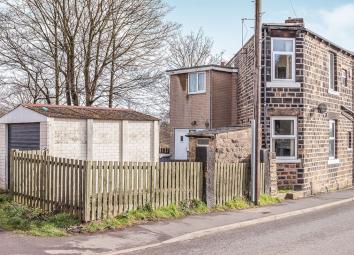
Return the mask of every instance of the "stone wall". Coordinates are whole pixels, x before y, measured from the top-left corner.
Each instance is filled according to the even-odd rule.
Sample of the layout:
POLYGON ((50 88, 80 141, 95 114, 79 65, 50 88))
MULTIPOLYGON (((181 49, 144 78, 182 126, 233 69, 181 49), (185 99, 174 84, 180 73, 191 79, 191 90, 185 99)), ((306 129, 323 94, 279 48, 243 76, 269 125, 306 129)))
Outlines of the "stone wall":
MULTIPOLYGON (((235 130, 227 132, 216 134, 214 138, 209 138, 209 146, 215 153, 215 160, 221 162, 228 163, 249 162, 251 155, 251 128, 245 128, 241 130, 235 130)), ((198 138, 194 137, 189 137, 189 152, 188 161, 196 161, 196 152, 197 142, 198 138)))
MULTIPOLYGON (((297 117, 297 149, 298 159, 291 162, 277 162, 278 186, 305 191, 305 195, 320 192, 348 187, 352 185, 353 157, 353 150, 348 148, 349 132, 353 132, 353 124, 349 117, 342 113, 341 106, 345 106, 349 109, 354 109, 353 90, 353 79, 354 57, 347 52, 336 47, 306 31, 302 26, 295 25, 289 29, 279 28, 273 25, 265 25, 263 30, 262 63, 265 67, 262 71, 261 106, 262 147, 269 150, 271 146, 270 121, 271 116, 292 116, 297 117), (295 38, 295 82, 290 86, 286 85, 268 86, 271 81, 272 68, 271 43, 271 37, 295 38), (337 123, 337 163, 329 162, 328 135, 330 119, 335 119, 337 123), (329 52, 336 54, 335 80, 338 93, 329 93, 329 52), (343 69, 348 72, 348 85, 342 84, 340 77, 343 69), (318 105, 324 103, 327 107, 327 113, 318 113, 318 105)), ((253 101, 251 96, 254 79, 251 71, 254 59, 250 53, 254 45, 253 38, 236 55, 229 64, 239 68, 238 78, 233 91, 234 98, 232 120, 235 125, 244 123, 252 114, 253 101)))
POLYGON ((353 125, 350 116, 346 116, 341 109, 341 105, 352 110, 353 98, 353 77, 352 73, 354 57, 347 54, 309 34, 304 35, 304 57, 303 61, 304 69, 304 127, 303 134, 305 138, 303 146, 305 156, 303 162, 305 173, 303 188, 307 194, 352 187, 353 157, 353 151, 348 146, 349 132, 353 132, 353 125), (337 162, 329 162, 328 132, 330 119, 336 120, 336 154, 337 162), (338 91, 335 93, 329 93, 329 52, 333 52, 336 56, 335 85, 338 91), (348 74, 348 80, 347 85, 343 84, 340 79, 342 70, 347 70, 348 74), (317 108, 320 103, 324 103, 327 107, 326 113, 318 113, 317 108))
POLYGON ((231 131, 227 133, 223 133, 216 135, 216 139, 214 140, 215 148, 215 157, 216 161, 227 163, 248 162, 250 161, 251 153, 251 128, 244 128, 246 129, 235 131, 231 131))

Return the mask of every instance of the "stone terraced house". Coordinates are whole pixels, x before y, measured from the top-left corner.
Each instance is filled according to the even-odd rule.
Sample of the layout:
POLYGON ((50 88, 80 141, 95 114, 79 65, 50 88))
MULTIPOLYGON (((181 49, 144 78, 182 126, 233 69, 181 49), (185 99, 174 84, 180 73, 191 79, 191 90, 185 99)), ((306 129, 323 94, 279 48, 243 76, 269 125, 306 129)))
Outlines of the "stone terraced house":
MULTIPOLYGON (((270 150, 276 153, 278 180, 278 186, 304 191, 305 195, 332 190, 341 189, 352 186, 353 172, 353 81, 354 53, 339 46, 306 28, 302 19, 289 19, 283 23, 271 23, 263 24, 262 64, 261 109, 262 147, 270 150)), ((255 82, 254 69, 254 39, 253 36, 225 66, 203 66, 169 71, 171 87, 171 123, 173 134, 171 148, 173 159, 186 160, 188 156, 188 132, 198 130, 245 125, 249 125, 252 118, 254 101, 253 92, 255 82)))

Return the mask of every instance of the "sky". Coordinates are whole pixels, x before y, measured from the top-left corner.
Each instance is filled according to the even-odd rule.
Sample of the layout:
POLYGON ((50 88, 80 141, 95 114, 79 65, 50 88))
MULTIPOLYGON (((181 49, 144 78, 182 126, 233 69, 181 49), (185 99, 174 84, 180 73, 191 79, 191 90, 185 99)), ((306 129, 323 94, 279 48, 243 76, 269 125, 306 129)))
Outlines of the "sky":
MULTIPOLYGON (((242 18, 254 18, 254 4, 252 0, 167 0, 167 3, 173 8, 166 18, 169 20, 181 24, 183 32, 197 31, 202 28, 205 34, 214 41, 214 53, 224 51, 224 58, 227 60, 232 57, 242 45, 242 18)), ((304 18, 306 27, 335 43, 349 50, 354 51, 354 0, 263 0, 262 9, 264 13, 262 18, 264 22, 282 22, 289 17, 300 17, 304 18)), ((245 25, 244 34, 245 39, 252 35, 254 25, 253 21, 246 21, 245 25)))

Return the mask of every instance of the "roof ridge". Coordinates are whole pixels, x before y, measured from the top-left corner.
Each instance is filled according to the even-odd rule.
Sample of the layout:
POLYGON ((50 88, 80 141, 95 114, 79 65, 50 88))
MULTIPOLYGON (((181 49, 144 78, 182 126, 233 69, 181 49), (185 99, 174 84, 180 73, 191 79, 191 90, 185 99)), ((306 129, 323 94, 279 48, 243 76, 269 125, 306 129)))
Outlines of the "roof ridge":
POLYGON ((136 111, 132 109, 122 108, 114 108, 95 106, 82 106, 68 105, 64 105, 46 104, 22 104, 22 106, 27 107, 46 107, 57 108, 61 108, 86 109, 94 109, 111 110, 128 111, 132 111, 136 112, 136 111))

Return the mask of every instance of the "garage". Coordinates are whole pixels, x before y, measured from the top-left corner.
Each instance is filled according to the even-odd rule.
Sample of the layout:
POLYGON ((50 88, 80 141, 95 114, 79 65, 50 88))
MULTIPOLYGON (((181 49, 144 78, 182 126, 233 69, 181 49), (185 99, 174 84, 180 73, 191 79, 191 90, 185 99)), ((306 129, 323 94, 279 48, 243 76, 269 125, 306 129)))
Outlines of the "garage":
POLYGON ((54 105, 28 104, 20 106, 0 117, 0 189, 6 189, 9 183, 10 153, 12 149, 27 150, 46 150, 49 156, 71 159, 99 161, 149 162, 159 162, 159 120, 152 116, 129 109, 113 109, 101 107, 66 106, 54 105))

